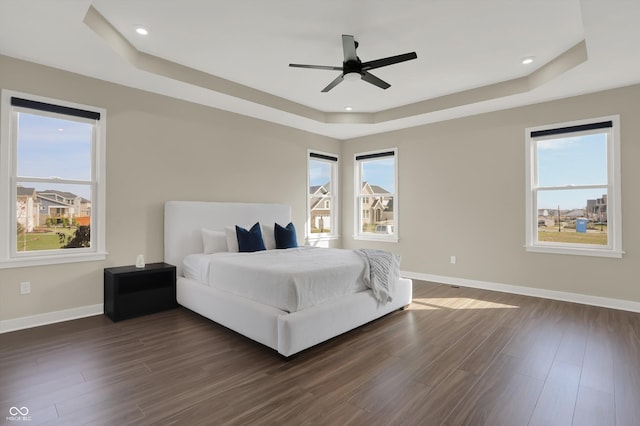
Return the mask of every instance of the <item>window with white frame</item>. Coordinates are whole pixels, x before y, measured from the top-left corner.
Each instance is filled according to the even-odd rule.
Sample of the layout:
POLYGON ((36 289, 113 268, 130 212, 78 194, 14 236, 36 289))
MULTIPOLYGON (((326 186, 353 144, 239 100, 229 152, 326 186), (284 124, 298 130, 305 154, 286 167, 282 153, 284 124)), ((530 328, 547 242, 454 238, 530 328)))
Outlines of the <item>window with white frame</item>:
POLYGON ((2 99, 0 162, 0 197, 3 206, 0 212, 0 268, 105 259, 104 221, 105 143, 106 113, 104 109, 3 90, 2 99))
POLYGON ((527 158, 526 201, 527 250, 537 252, 615 257, 622 256, 619 136, 619 116, 600 118, 526 129, 527 158))
POLYGON ((397 148, 386 150, 355 154, 355 239, 361 239, 385 241, 398 241, 398 207, 397 184, 397 148))
POLYGON ((338 182, 338 157, 332 154, 324 153, 309 150, 308 157, 308 206, 307 235, 309 239, 328 238, 338 238, 338 200, 337 196, 338 182))

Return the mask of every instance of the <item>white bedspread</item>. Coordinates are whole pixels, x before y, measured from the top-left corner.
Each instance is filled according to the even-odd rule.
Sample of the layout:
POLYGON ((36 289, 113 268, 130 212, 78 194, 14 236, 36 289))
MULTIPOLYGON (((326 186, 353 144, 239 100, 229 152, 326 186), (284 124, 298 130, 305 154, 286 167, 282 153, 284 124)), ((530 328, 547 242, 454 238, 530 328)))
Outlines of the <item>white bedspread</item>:
MULTIPOLYGON (((201 263, 205 258, 208 263, 208 271, 205 283, 214 287, 290 312, 295 312, 345 295, 367 290, 363 277, 365 262, 358 254, 351 250, 303 247, 283 250, 270 250, 251 253, 216 253, 209 255, 198 255, 199 266, 191 266, 191 271, 200 271, 200 276, 205 269, 201 263)), ((194 261, 195 257, 190 257, 190 261, 194 261)))

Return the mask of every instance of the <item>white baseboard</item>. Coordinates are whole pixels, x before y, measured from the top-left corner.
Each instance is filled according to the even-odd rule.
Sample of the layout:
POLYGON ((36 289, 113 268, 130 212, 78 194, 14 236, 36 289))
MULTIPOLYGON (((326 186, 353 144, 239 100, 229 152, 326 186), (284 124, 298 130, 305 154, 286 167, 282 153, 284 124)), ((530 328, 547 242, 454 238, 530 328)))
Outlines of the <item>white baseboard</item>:
POLYGON ((640 312, 640 302, 629 301, 620 299, 607 298, 582 294, 529 287, 489 282, 452 277, 406 271, 401 271, 401 276, 408 278, 445 284, 489 290, 536 297, 577 303, 634 312, 640 312))
MULTIPOLYGON (((514 285, 497 283, 445 276, 406 271, 401 271, 401 276, 407 278, 438 283, 496 291, 570 302, 615 309, 640 313, 640 302, 594 296, 581 294, 514 285)), ((0 334, 13 331, 102 314, 104 313, 103 304, 97 304, 75 308, 0 321, 0 334)))
POLYGON ((50 312, 24 317, 0 321, 0 333, 4 333, 34 327, 61 322, 81 318, 103 314, 103 304, 98 304, 58 311, 50 312))

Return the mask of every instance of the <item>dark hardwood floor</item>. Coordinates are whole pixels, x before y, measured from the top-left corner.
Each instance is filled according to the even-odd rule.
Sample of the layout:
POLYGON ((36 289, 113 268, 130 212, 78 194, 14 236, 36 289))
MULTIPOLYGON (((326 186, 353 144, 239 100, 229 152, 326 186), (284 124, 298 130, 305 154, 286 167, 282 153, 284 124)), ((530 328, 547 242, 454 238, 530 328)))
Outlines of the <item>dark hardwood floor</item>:
POLYGON ((396 312, 284 361, 274 352, 182 308, 117 323, 98 316, 0 335, 0 422, 13 425, 26 423, 11 418, 10 407, 28 407, 31 424, 182 424, 471 425, 640 425, 640 314, 555 301, 414 281, 414 302, 408 310, 396 312))

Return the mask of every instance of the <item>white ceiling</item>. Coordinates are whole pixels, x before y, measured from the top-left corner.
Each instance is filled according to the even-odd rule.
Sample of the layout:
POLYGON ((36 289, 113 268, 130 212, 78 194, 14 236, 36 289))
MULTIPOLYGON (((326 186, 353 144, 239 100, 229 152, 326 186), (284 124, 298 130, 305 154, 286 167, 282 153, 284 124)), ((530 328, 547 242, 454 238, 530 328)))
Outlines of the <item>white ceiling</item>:
POLYGON ((411 0, 257 0, 231 1, 193 0, 0 0, 0 53, 129 86, 251 116, 324 135, 343 139, 632 84, 640 83, 640 0, 433 0, 429 1, 411 0), (319 92, 340 72, 287 67, 289 63, 299 63, 342 66, 341 34, 352 34, 360 44, 358 55, 364 61, 415 51, 419 59, 378 69, 372 73, 393 85, 385 91, 362 81, 344 82, 326 94, 319 92), (133 29, 139 23, 151 31, 147 37, 138 36, 133 29), (525 66, 520 62, 526 56, 535 56, 535 63, 525 66), (353 106, 354 113, 344 113, 344 106, 353 106))

